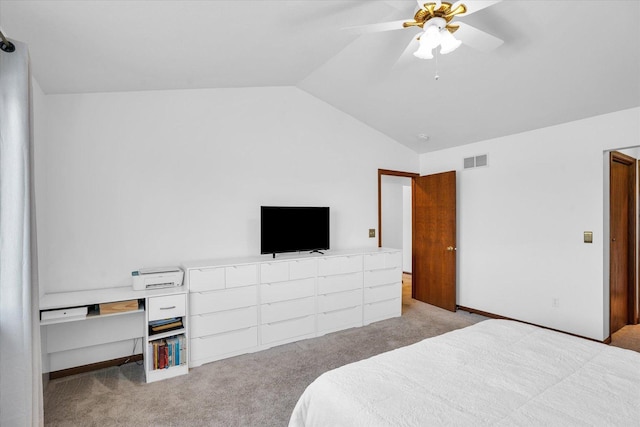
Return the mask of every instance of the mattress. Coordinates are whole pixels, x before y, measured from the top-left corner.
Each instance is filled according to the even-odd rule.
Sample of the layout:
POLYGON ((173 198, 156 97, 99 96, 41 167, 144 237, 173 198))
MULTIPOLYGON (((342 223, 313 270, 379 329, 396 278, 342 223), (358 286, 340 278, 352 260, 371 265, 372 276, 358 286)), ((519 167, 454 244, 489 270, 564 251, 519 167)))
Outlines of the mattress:
POLYGON ((640 353, 615 347, 517 322, 505 320, 487 320, 471 326, 435 337, 326 372, 309 385, 297 402, 289 426, 431 426, 435 425, 490 426, 530 425, 535 426, 612 426, 640 426, 640 353))

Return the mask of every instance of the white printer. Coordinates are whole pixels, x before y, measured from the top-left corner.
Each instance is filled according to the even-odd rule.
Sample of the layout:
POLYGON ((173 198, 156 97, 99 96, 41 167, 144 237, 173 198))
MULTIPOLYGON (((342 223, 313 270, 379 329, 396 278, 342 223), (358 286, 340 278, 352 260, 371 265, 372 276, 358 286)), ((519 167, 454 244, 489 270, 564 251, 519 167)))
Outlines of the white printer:
POLYGON ((159 267, 157 268, 149 268, 141 269, 132 272, 133 284, 133 290, 144 290, 178 286, 182 286, 184 273, 182 269, 178 267, 159 267))

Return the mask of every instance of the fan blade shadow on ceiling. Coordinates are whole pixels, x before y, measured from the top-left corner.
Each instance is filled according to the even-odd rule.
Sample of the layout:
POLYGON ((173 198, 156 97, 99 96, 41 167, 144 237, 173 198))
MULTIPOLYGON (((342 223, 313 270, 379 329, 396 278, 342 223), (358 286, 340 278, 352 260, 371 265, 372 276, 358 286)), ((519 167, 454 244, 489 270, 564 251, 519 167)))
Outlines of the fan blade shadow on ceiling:
POLYGON ((455 10, 460 4, 464 4, 466 8, 466 13, 459 15, 462 17, 470 15, 476 12, 484 9, 497 3, 499 3, 503 0, 461 0, 463 1, 458 1, 452 4, 451 10, 455 10))
POLYGON ((456 23, 459 27, 455 33, 456 38, 462 41, 462 43, 479 51, 487 53, 495 49, 504 43, 504 41, 488 33, 463 22, 457 21, 456 23))
POLYGON ((374 24, 369 24, 356 26, 346 27, 343 29, 346 31, 361 35, 362 34, 374 33, 404 29, 403 23, 407 21, 407 19, 402 19, 404 20, 399 20, 374 24))
POLYGON ((418 33, 411 38, 411 39, 404 50, 402 52, 395 60, 391 68, 393 72, 404 69, 419 60, 412 54, 417 50, 419 46, 418 33))

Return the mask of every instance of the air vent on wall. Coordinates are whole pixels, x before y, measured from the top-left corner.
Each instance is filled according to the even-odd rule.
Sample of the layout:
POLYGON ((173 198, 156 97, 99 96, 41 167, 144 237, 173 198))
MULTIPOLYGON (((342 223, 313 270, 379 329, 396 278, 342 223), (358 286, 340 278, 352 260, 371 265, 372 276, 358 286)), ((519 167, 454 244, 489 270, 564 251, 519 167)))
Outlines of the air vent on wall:
POLYGON ((464 169, 468 169, 472 168, 488 166, 488 155, 486 154, 482 154, 484 155, 479 155, 474 157, 470 157, 464 158, 464 169))

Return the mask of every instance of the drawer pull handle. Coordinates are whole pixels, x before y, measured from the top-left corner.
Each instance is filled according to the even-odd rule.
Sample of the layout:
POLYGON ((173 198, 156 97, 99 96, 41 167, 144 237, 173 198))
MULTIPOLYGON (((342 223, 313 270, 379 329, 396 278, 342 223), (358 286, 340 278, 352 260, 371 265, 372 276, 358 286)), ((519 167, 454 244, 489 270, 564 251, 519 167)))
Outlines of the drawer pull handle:
POLYGON ((168 310, 175 309, 176 307, 174 304, 173 306, 167 307, 160 307, 160 310, 168 310))

